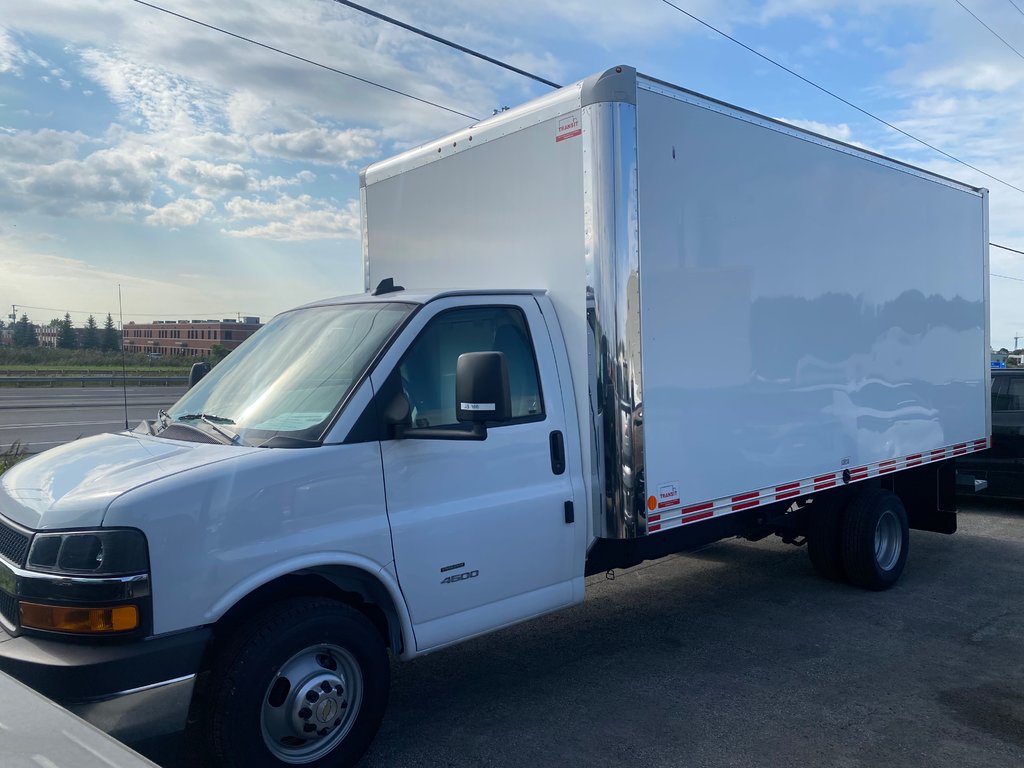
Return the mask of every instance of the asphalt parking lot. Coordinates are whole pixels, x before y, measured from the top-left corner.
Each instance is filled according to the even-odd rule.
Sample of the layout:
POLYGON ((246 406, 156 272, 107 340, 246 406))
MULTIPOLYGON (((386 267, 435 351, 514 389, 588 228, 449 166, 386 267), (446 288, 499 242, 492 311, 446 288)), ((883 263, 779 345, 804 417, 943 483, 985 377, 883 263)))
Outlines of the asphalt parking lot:
MULTIPOLYGON (((861 766, 1017 766, 1024 762, 1024 504, 964 504, 956 536, 912 532, 911 555, 902 582, 890 592, 870 593, 816 579, 804 551, 776 542, 721 542, 693 555, 673 557, 616 574, 615 580, 592 576, 584 605, 408 663, 394 663, 391 704, 382 729, 360 768, 480 766, 716 766, 832 766, 842 768, 861 766)), ((187 765, 179 739, 140 745, 145 753, 168 768, 187 765)))

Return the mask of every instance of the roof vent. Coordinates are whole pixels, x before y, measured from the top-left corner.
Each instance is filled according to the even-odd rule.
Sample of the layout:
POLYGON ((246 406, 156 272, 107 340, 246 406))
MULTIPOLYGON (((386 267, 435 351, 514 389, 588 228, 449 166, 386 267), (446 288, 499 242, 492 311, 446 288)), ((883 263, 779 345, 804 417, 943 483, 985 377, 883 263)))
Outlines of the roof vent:
POLYGON ((395 285, 393 278, 389 277, 381 280, 371 295, 377 296, 405 290, 403 286, 395 285))

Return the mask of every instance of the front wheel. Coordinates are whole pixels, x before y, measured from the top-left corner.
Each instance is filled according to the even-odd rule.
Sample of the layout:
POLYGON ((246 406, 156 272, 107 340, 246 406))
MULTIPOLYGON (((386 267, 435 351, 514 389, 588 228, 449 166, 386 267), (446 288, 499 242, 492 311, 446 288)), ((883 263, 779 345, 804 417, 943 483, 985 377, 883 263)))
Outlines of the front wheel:
POLYGON ((200 722, 212 762, 219 766, 352 766, 363 755, 380 725, 387 702, 390 679, 388 657, 381 636, 367 618, 349 606, 328 599, 304 598, 281 603, 257 616, 232 636, 213 664, 200 722))
POLYGON ((901 575, 905 565, 909 548, 909 529, 906 511, 898 496, 879 488, 868 488, 854 497, 845 511, 842 534, 842 557, 847 578, 851 584, 873 590, 884 590, 894 585, 901 575))

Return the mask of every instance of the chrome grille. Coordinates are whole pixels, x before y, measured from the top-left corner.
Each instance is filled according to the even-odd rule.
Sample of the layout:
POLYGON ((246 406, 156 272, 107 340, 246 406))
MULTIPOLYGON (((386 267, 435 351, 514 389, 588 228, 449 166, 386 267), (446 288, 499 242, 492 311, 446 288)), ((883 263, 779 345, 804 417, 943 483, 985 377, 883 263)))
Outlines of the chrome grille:
POLYGON ((17 529, 0 519, 0 556, 20 567, 24 565, 30 542, 30 536, 17 529))

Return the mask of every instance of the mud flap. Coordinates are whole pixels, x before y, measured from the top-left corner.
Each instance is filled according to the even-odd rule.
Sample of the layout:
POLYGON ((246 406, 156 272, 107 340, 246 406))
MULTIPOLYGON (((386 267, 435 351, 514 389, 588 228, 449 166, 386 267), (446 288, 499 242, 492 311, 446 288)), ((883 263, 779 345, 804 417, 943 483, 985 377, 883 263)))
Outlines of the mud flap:
POLYGON ((889 478, 890 489, 899 496, 906 509, 910 528, 952 535, 957 529, 956 480, 955 459, 940 462, 897 473, 889 478))

